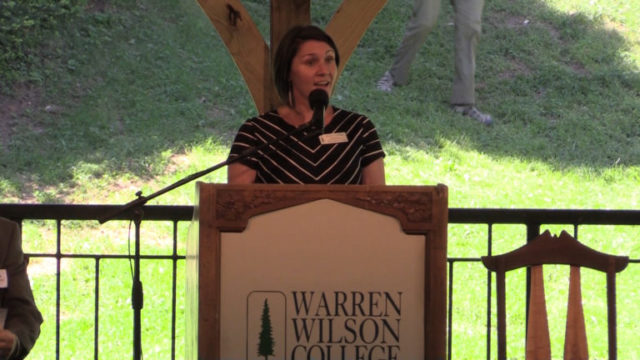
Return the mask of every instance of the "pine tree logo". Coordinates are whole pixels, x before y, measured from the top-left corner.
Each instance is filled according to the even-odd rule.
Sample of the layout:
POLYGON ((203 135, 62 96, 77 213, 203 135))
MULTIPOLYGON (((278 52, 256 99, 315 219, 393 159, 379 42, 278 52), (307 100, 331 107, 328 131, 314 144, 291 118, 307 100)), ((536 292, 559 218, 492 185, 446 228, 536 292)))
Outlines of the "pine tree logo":
POLYGON ((264 360, 268 360, 268 356, 274 356, 274 347, 275 343, 272 334, 272 328, 270 316, 269 306, 266 298, 265 298, 262 312, 261 321, 261 329, 259 337, 258 352, 258 356, 264 356, 264 360))

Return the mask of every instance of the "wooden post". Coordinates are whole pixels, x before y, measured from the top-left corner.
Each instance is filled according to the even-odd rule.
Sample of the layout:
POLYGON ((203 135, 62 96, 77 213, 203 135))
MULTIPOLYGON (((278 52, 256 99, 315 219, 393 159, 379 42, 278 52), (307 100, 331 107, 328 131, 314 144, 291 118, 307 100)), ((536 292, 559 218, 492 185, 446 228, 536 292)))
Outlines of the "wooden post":
MULTIPOLYGON (((281 38, 292 26, 311 23, 310 8, 310 0, 271 0, 270 39, 272 45, 270 49, 240 0, 197 0, 222 38, 247 85, 258 111, 262 113, 276 107, 280 102, 272 80, 271 67, 271 60, 281 38)), ((327 25, 326 30, 333 38, 340 52, 341 62, 338 74, 340 74, 364 33, 372 21, 388 0, 344 0, 327 25)))
POLYGON ((273 59, 276 50, 284 34, 293 26, 311 24, 310 0, 271 0, 271 26, 270 30, 271 40, 271 59, 273 59))

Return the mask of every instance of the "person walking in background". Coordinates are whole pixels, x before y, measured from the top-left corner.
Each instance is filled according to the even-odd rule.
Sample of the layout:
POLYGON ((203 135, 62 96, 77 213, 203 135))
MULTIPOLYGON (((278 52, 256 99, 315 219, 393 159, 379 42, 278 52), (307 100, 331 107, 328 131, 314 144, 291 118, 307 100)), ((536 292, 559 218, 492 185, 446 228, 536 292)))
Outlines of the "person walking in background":
POLYGON ((7 219, 0 217, 0 359, 14 360, 25 358, 34 345, 40 333, 40 326, 43 321, 40 311, 36 307, 26 269, 26 263, 21 245, 21 236, 18 224, 7 219))
MULTIPOLYGON (((481 33, 481 19, 485 0, 451 0, 454 11, 455 35, 455 74, 450 102, 452 109, 457 112, 487 125, 491 124, 493 120, 491 116, 478 110, 475 97, 475 52, 478 39, 481 33)), ((409 79, 409 69, 416 56, 419 49, 425 41, 427 36, 437 23, 441 0, 414 0, 414 7, 412 16, 407 25, 403 39, 396 53, 392 67, 377 81, 377 88, 382 91, 388 92, 392 91, 393 87, 405 85, 409 79)))

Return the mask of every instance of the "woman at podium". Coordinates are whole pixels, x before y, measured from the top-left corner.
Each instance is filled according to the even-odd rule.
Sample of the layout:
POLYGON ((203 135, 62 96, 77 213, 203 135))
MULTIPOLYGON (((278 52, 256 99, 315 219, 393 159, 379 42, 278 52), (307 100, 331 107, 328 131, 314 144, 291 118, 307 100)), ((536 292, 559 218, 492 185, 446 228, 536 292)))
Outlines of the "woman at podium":
POLYGON ((385 184, 384 154, 375 126, 367 116, 329 105, 329 98, 334 89, 340 59, 338 50, 332 38, 320 28, 310 25, 293 27, 284 35, 276 52, 273 64, 273 75, 275 86, 283 105, 245 121, 236 135, 229 154, 228 183, 345 184, 385 184))

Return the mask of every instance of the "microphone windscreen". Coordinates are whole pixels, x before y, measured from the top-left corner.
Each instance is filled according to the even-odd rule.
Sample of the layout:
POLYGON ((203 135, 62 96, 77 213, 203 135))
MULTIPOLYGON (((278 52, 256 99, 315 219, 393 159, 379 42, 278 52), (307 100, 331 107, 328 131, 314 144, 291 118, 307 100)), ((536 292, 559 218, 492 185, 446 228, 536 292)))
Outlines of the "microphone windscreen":
POLYGON ((320 108, 326 108, 328 104, 329 100, 329 98, 328 94, 325 90, 319 89, 314 89, 309 95, 309 101, 310 107, 313 109, 320 108))

